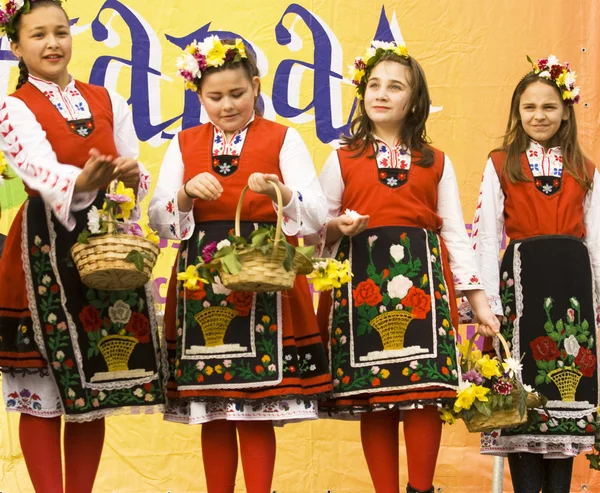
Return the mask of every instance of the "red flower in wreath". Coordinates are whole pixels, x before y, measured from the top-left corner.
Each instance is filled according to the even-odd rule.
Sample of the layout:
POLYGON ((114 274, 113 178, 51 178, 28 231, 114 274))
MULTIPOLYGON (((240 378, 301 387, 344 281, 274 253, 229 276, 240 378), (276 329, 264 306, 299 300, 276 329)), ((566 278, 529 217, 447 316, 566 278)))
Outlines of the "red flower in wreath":
POLYGON ((575 363, 579 368, 582 374, 587 377, 592 377, 596 368, 596 358, 592 351, 586 348, 580 347, 579 351, 575 359, 575 363))
POLYGON ((253 300, 254 296, 252 292, 233 291, 227 296, 226 301, 235 306, 235 310, 238 316, 248 316, 252 307, 253 300))
POLYGON ((427 314, 431 309, 431 296, 426 294, 423 290, 412 286, 405 297, 401 301, 402 305, 408 308, 412 308, 411 313, 415 319, 419 319, 421 320, 425 319, 427 314))
POLYGON ((367 304, 371 306, 375 306, 382 302, 382 296, 379 288, 372 279, 368 279, 368 280, 360 282, 357 287, 353 290, 353 294, 355 302, 357 306, 364 304, 367 304))
POLYGON ((137 338, 140 343, 148 343, 150 340, 150 335, 151 335, 148 318, 145 315, 138 312, 133 312, 129 321, 125 328, 133 337, 137 338))
POLYGON ((539 361, 537 360, 551 361, 555 359, 560 356, 560 352, 555 341, 553 341, 550 337, 546 336, 540 336, 530 342, 530 346, 532 350, 534 360, 539 361))
POLYGON ((87 305, 80 311, 79 318, 86 332, 96 331, 100 329, 103 324, 103 320, 100 315, 97 309, 91 305, 87 305))

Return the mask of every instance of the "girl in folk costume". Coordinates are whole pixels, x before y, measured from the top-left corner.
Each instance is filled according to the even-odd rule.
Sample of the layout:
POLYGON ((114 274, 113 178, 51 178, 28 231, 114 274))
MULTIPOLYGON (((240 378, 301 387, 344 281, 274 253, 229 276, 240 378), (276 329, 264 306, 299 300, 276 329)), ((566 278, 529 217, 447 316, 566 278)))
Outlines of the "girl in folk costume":
POLYGON ((137 190, 139 200, 148 192, 149 175, 135 160, 138 154, 137 140, 127 106, 122 98, 103 89, 73 80, 67 71, 72 49, 69 20, 59 1, 26 0, 19 5, 12 0, 1 14, 2 27, 9 37, 13 53, 18 57, 21 72, 16 92, 5 98, 0 107, 0 147, 14 173, 24 181, 28 197, 10 228, 0 266, 0 365, 3 370, 3 391, 7 410, 20 412, 20 443, 35 490, 42 493, 91 492, 104 440, 104 416, 131 406, 146 406, 163 403, 162 370, 152 306, 144 289, 133 291, 96 291, 83 285, 69 252, 81 231, 86 228, 90 206, 102 207, 105 186, 115 177, 137 190), (122 331, 134 334, 139 341, 130 359, 127 371, 110 372, 98 348, 103 336, 122 331), (63 491, 61 456, 61 415, 65 420, 64 444, 66 483, 63 491))
POLYGON ((579 101, 579 88, 575 86, 575 75, 567 64, 561 65, 554 55, 533 64, 533 70, 520 81, 513 94, 508 125, 502 148, 491 153, 484 172, 479 202, 474 221, 474 244, 486 291, 495 301, 495 312, 503 317, 502 334, 511 343, 513 356, 523 360, 520 375, 524 384, 537 387, 548 399, 547 411, 531 411, 528 424, 482 436, 482 453, 508 456, 515 492, 568 492, 574 456, 593 446, 598 402, 598 380, 596 332, 600 270, 600 178, 592 163, 584 157, 577 139, 577 128, 573 104, 579 101), (498 270, 498 258, 503 230, 511 240, 498 270))
POLYGON ((292 291, 265 294, 228 291, 219 280, 192 290, 177 282, 176 273, 183 273, 201 257, 209 259, 218 242, 227 238, 233 226, 238 197, 246 184, 251 191, 242 208, 242 235, 247 237, 257 223, 275 223, 276 213, 273 202, 277 198, 267 179, 276 183, 283 197, 284 231, 289 235, 315 233, 324 225, 326 203, 307 149, 296 131, 262 118, 256 104, 261 90, 255 59, 240 40, 231 41, 212 36, 187 47, 178 63, 179 72, 186 80, 186 87, 196 91, 211 122, 178 133, 167 150, 149 210, 151 223, 162 237, 182 240, 169 288, 165 319, 171 370, 167 396, 169 403, 165 419, 188 424, 202 424, 202 447, 208 491, 212 493, 233 492, 237 465, 237 433, 239 438, 247 492, 270 492, 276 448, 273 424, 317 418, 316 397, 331 391, 331 380, 306 278, 298 275, 292 291), (213 313, 220 313, 219 318, 210 319, 213 313))
POLYGON ((459 381, 457 362, 456 333, 458 326, 455 302, 456 292, 463 292, 473 302, 480 324, 479 332, 491 336, 500 326, 491 311, 479 280, 463 219, 455 174, 447 156, 427 144, 425 125, 429 113, 430 97, 422 68, 402 45, 374 41, 363 58, 356 58, 353 76, 359 100, 358 116, 352 123, 351 135, 340 150, 333 152, 325 164, 320 179, 329 202, 328 223, 322 238, 339 260, 349 259, 354 281, 320 299, 319 318, 330 335, 330 359, 334 382, 334 399, 320 406, 322 410, 344 416, 360 412, 362 445, 375 488, 378 493, 399 492, 398 422, 403 419, 408 460, 409 492, 431 492, 442 426, 438 410, 441 403, 454 400, 459 381))

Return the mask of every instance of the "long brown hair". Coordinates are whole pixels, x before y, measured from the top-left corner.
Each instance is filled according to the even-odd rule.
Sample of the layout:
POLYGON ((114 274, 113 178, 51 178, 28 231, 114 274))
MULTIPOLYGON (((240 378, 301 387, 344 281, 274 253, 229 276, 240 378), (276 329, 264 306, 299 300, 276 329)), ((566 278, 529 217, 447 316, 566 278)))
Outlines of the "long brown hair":
MULTIPOLYGON (((421 153, 421 158, 413 163, 422 167, 429 167, 433 164, 434 156, 432 149, 428 146, 429 142, 426 131, 426 123, 430 109, 430 97, 425 75, 423 69, 413 57, 405 58, 391 52, 386 52, 372 68, 383 61, 390 61, 399 63, 409 68, 411 75, 409 83, 412 90, 411 98, 407 103, 409 110, 401 127, 400 136, 401 142, 409 149, 415 150, 421 153)), ((362 155, 370 149, 375 151, 367 157, 374 159, 378 150, 378 146, 373 135, 374 126, 367 114, 365 108, 364 99, 360 99, 358 104, 356 116, 351 123, 349 136, 342 136, 342 143, 347 145, 349 149, 356 152, 355 157, 362 155)))
MULTIPOLYGON (((202 85, 205 77, 213 73, 221 72, 227 70, 237 69, 241 67, 248 79, 252 82, 254 77, 259 77, 259 82, 258 93, 254 103, 254 111, 257 115, 262 116, 262 111, 258 104, 260 97, 261 89, 260 80, 260 76, 255 56, 246 46, 245 53, 246 57, 241 59, 237 62, 233 60, 225 61, 222 66, 217 67, 209 66, 203 73, 198 85, 198 92, 201 92, 202 85)), ((220 40, 222 44, 227 45, 235 46, 236 41, 232 39, 224 39, 220 40)))
POLYGON ((501 150, 507 152, 502 169, 502 173, 512 183, 530 181, 532 180, 524 173, 521 162, 521 154, 528 149, 531 139, 523 128, 519 111, 521 96, 530 85, 536 82, 540 82, 552 86, 560 98, 568 117, 562 121, 558 131, 551 139, 551 146, 560 146, 562 151, 564 169, 585 189, 591 188, 591 178, 588 174, 586 166, 586 158, 580 146, 577 136, 577 124, 573 106, 564 102, 560 96, 560 92, 555 83, 532 72, 521 79, 513 93, 509 118, 501 150))
MULTIPOLYGON (((55 0, 37 0, 33 2, 29 2, 30 6, 28 14, 38 8, 43 7, 53 6, 62 10, 69 22, 69 18, 61 3, 55 0)), ((17 43, 19 42, 19 38, 23 13, 21 9, 15 16, 12 22, 14 29, 14 33, 6 33, 11 42, 17 43)), ((23 60, 21 58, 18 65, 19 71, 19 76, 16 87, 17 90, 28 81, 29 74, 28 69, 23 60)))

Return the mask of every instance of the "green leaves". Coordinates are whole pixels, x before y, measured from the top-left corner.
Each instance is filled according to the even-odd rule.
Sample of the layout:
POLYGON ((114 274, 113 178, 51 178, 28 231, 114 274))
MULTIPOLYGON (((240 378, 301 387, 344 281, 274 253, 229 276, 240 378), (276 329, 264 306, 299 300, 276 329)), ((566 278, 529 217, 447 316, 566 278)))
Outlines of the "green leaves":
POLYGON ((136 250, 132 250, 125 259, 125 261, 133 263, 137 270, 141 272, 144 268, 144 259, 150 259, 150 257, 147 253, 136 250))
POLYGON ((77 242, 81 244, 89 244, 89 238, 91 234, 91 233, 88 229, 84 230, 78 235, 77 242))
POLYGON ((237 252, 233 251, 228 254, 224 256, 219 259, 222 266, 225 271, 230 274, 235 275, 241 271, 242 265, 239 259, 237 252))

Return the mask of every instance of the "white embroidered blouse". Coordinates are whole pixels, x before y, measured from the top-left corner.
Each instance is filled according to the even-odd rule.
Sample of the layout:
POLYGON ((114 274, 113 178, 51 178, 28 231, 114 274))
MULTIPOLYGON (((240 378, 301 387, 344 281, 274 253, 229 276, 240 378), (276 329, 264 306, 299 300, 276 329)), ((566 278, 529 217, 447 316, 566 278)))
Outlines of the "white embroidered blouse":
MULTIPOLYGON (((295 129, 288 127, 279 156, 279 164, 284 183, 293 190, 292 199, 282 210, 284 218, 283 230, 288 235, 306 235, 317 232, 325 222, 326 202, 315 171, 310 154, 301 137, 295 129)), ((155 190, 150 202, 149 211, 150 225, 163 238, 186 240, 191 237, 194 226, 193 208, 190 212, 179 212, 177 204, 177 194, 183 183, 184 165, 177 135, 170 144, 164 157, 155 190)), ((254 118, 252 117, 246 126, 235 133, 230 140, 226 139, 224 132, 215 125, 213 136, 213 155, 241 155, 248 128, 254 118)))
MULTIPOLYGON (((7 96, 0 104, 0 149, 4 154, 11 169, 30 188, 39 192, 45 203, 49 205, 57 219, 70 231, 76 226, 72 213, 87 208, 94 200, 98 192, 74 192, 75 181, 82 170, 69 163, 60 163, 33 111, 18 98, 7 96)), ((73 78, 63 91, 57 84, 40 79, 30 75, 28 81, 44 94, 67 121, 81 120, 91 117, 89 106, 77 88, 73 78)), ((139 152, 138 142, 128 105, 120 95, 109 91, 113 114, 114 127, 113 131, 116 147, 120 156, 137 159, 139 152)), ((149 193, 150 175, 140 163, 140 178, 137 204, 149 193)), ((136 204, 136 209, 132 211, 132 219, 139 219, 140 209, 136 204)))
MULTIPOLYGON (((438 201, 436 213, 441 217, 443 222, 440 233, 448 249, 450 265, 454 276, 455 287, 458 295, 463 291, 469 290, 484 289, 479 280, 479 274, 464 221, 463 216, 456 177, 452 164, 449 158, 445 156, 444 168, 441 179, 438 185, 438 201)), ((342 200, 345 186, 342 177, 338 155, 335 150, 330 155, 325 164, 320 175, 320 182, 328 201, 327 221, 340 216, 342 200)), ((379 149, 377 156, 377 163, 379 168, 390 168, 411 169, 411 154, 402 146, 390 146, 382 140, 377 138, 379 149)), ((325 228, 322 229, 320 241, 323 241, 325 228)))
MULTIPOLYGON (((500 274, 500 253, 505 232, 504 215, 504 205, 505 197, 497 174, 491 159, 488 159, 484 172, 479 195, 479 199, 473 223, 472 241, 485 290, 495 314, 503 315, 499 292, 500 274)), ((596 294, 600 296, 600 174, 596 170, 593 179, 593 189, 587 192, 584 202, 584 221, 587 234, 585 240, 589 250, 595 281, 596 294)), ((546 153, 539 143, 532 140, 526 154, 534 177, 546 176, 561 177, 563 172, 561 147, 550 148, 546 153)))

